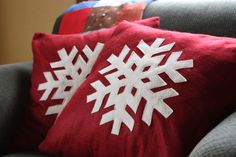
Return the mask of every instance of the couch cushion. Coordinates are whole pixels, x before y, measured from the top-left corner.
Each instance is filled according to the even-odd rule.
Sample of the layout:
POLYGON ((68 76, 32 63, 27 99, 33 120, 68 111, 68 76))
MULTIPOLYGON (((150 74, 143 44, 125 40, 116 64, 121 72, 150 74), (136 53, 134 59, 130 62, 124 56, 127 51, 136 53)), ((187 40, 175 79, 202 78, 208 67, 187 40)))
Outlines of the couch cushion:
POLYGON ((235 157, 236 155, 236 112, 235 112, 227 118, 216 127, 203 138, 197 145, 192 152, 189 157, 235 157))

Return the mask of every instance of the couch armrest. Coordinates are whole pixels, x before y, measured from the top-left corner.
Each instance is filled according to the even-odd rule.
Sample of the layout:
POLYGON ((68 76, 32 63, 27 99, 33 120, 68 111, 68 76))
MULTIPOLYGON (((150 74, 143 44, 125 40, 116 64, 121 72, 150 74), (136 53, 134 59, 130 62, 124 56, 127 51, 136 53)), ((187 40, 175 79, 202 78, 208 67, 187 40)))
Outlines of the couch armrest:
POLYGON ((30 77, 31 79, 32 63, 30 62, 21 63, 4 65, 0 65, 0 155, 4 151, 10 141, 14 136, 14 135, 17 130, 21 121, 27 105, 29 98, 29 89, 31 84, 30 77))
POLYGON ((217 126, 204 137, 196 146, 193 150, 189 157, 235 157, 236 155, 236 131, 235 133, 236 127, 236 112, 232 114, 224 120, 217 126))

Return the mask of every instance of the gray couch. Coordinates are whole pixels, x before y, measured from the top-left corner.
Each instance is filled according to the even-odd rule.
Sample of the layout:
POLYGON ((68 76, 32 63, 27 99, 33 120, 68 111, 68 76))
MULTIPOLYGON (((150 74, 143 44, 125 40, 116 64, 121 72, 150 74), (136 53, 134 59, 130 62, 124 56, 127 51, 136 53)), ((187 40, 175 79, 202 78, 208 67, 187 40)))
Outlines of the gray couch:
MULTIPOLYGON (((160 16, 161 20, 161 28, 164 29, 181 31, 214 35, 221 36, 236 37, 236 0, 162 0, 158 0, 148 5, 145 11, 143 18, 154 16, 160 16)), ((32 68, 32 62, 20 63, 0 66, 0 155, 4 154, 9 142, 14 136, 20 126, 29 98, 30 80, 32 68)), ((236 157, 236 113, 233 113, 202 139, 194 149, 190 155, 190 157, 216 157, 221 156, 236 157)), ((33 157, 40 157, 47 156, 34 151, 22 152, 13 154, 3 155, 6 157, 22 157, 26 156, 33 157)))

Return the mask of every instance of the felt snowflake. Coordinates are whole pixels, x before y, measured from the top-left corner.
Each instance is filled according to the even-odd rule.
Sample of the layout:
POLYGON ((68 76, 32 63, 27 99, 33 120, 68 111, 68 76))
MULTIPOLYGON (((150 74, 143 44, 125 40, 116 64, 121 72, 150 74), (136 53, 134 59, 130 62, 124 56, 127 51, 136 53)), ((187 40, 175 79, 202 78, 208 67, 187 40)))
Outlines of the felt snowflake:
POLYGON ((60 59, 59 61, 50 63, 50 65, 56 77, 56 79, 54 79, 53 75, 50 71, 46 72, 43 73, 46 80, 46 82, 39 84, 38 89, 39 91, 44 90, 44 92, 40 99, 40 101, 45 101, 50 98, 49 97, 49 96, 55 88, 56 90, 52 95, 51 99, 54 100, 63 100, 62 103, 53 105, 48 108, 46 113, 44 114, 46 115, 57 114, 59 115, 71 98, 76 90, 79 86, 86 78, 89 73, 90 73, 91 69, 99 54, 103 48, 104 44, 98 42, 93 52, 87 45, 82 50, 84 54, 87 58, 87 62, 80 54, 76 59, 77 52, 78 54, 78 50, 75 45, 70 52, 69 51, 69 55, 64 48, 58 51, 58 56, 59 54, 60 59), (75 63, 73 63, 73 60, 75 60, 75 63))
POLYGON ((129 47, 125 45, 119 56, 112 55, 106 60, 111 64, 98 72, 107 79, 110 85, 106 86, 99 80, 96 81, 90 84, 96 91, 90 95, 87 96, 87 102, 95 101, 92 113, 98 112, 101 108, 105 96, 108 95, 108 99, 104 107, 105 108, 113 106, 113 109, 104 114, 101 119, 100 125, 113 121, 112 129, 111 133, 117 135, 119 134, 122 123, 132 131, 135 123, 133 117, 127 112, 126 108, 129 107, 135 114, 142 98, 146 100, 145 108, 143 112, 142 119, 146 124, 150 126, 152 120, 153 112, 156 111, 166 118, 167 118, 171 115, 173 111, 163 100, 180 95, 177 91, 167 85, 166 81, 160 77, 160 74, 164 73, 175 83, 179 83, 188 81, 177 70, 193 67, 193 60, 178 60, 182 53, 182 51, 174 52, 170 52, 170 51, 176 43, 172 43, 162 46, 161 46, 165 39, 157 38, 152 44, 151 46, 147 45, 142 39, 137 47, 143 54, 143 57, 138 56, 135 51, 132 51, 130 56, 126 56, 131 52, 129 47), (161 64, 165 56, 167 57, 165 52, 169 52, 171 53, 165 63, 161 64), (155 92, 151 89, 162 87, 167 86, 165 89, 155 92))

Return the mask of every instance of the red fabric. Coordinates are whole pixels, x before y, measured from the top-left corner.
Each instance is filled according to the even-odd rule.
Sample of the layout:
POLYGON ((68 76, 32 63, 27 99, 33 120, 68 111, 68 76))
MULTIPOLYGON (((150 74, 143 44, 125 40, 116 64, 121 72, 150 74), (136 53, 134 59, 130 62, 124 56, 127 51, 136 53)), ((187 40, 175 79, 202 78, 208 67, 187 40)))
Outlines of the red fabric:
MULTIPOLYGON (((23 126, 19 131, 16 140, 12 146, 12 150, 16 150, 35 149, 45 137, 48 130, 52 125, 55 121, 56 115, 50 115, 44 116, 49 106, 51 106, 62 103, 62 100, 52 100, 52 92, 47 100, 39 101, 45 90, 37 90, 40 84, 47 82, 43 73, 48 71, 52 73, 56 80, 55 69, 51 69, 50 63, 55 62, 60 60, 57 52, 63 48, 65 48, 68 54, 70 52, 73 46, 76 46, 78 50, 78 54, 76 55, 76 59, 80 53, 83 57, 82 49, 87 45, 88 45, 92 51, 98 42, 103 43, 110 39, 110 38, 115 28, 114 26, 113 28, 96 31, 92 33, 88 34, 57 35, 53 35, 41 33, 36 33, 33 39, 33 44, 32 42, 33 50, 33 54, 34 58, 32 75, 31 102, 28 109, 23 126)), ((139 21, 137 23, 145 25, 156 28, 159 27, 159 20, 158 16, 153 18, 147 19, 139 21)), ((55 88, 54 91, 55 94, 55 88)))
MULTIPOLYGON (((198 141, 211 129, 218 123, 235 110, 236 104, 235 92, 236 86, 235 82, 236 78, 236 39, 230 38, 223 38, 205 35, 175 32, 155 29, 126 22, 122 22, 116 29, 111 39, 107 42, 105 47, 94 65, 91 75, 86 80, 78 89, 64 110, 48 133, 46 138, 40 146, 41 151, 57 156, 74 157, 84 157, 88 156, 107 157, 179 157, 187 156, 198 141), (100 80, 105 87, 111 85, 105 77, 98 71, 110 65, 107 60, 112 53, 118 57, 125 44, 131 49, 128 54, 134 51, 141 57, 144 55, 136 47, 142 39, 150 46, 156 38, 162 38, 166 40, 160 45, 163 46, 175 42, 174 47, 169 51, 159 54, 161 55, 165 54, 165 59, 159 64, 162 65, 167 62, 168 57, 175 52, 183 51, 178 61, 193 60, 193 68, 181 69, 177 71, 188 81, 180 83, 175 83, 165 74, 159 76, 166 81, 167 85, 153 90, 158 91, 168 88, 174 88, 180 95, 171 98, 165 99, 165 103, 174 110, 168 118, 164 118, 156 109, 153 113, 151 125, 149 127, 142 119, 142 115, 146 106, 146 101, 142 99, 136 114, 127 106, 126 110, 135 121, 133 130, 131 132, 123 122, 118 135, 110 134, 114 121, 99 125, 104 114, 114 109, 114 106, 105 108, 109 95, 109 93, 102 102, 102 106, 98 112, 91 113, 95 105, 95 101, 87 102, 87 96, 94 93, 95 90, 90 84, 100 80)), ((127 96, 124 101, 132 98, 127 96)))
POLYGON ((85 26, 87 19, 88 15, 90 14, 91 8, 86 8, 84 9, 83 9, 71 12, 64 15, 61 22, 59 29, 59 34, 69 34, 78 33, 82 32, 85 26))

